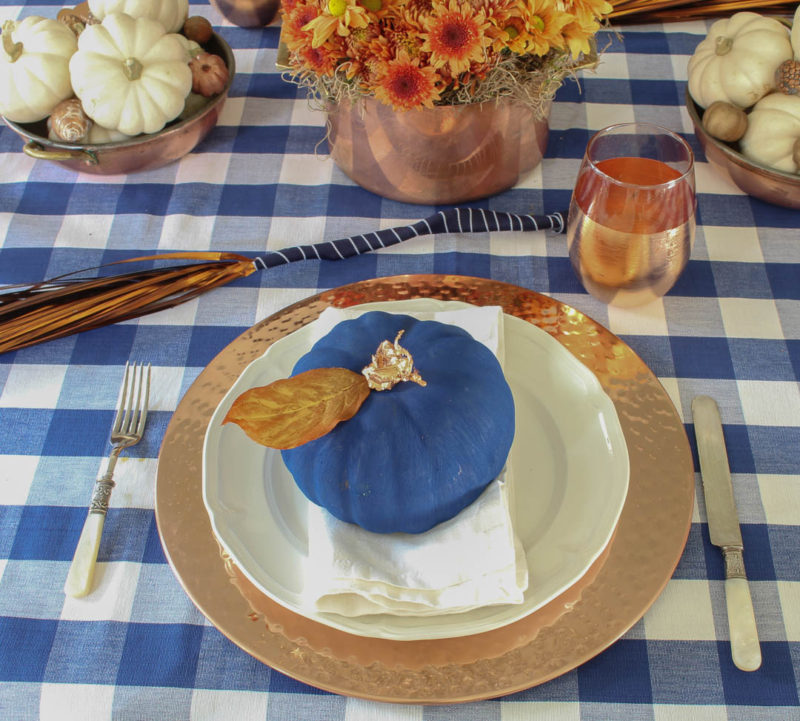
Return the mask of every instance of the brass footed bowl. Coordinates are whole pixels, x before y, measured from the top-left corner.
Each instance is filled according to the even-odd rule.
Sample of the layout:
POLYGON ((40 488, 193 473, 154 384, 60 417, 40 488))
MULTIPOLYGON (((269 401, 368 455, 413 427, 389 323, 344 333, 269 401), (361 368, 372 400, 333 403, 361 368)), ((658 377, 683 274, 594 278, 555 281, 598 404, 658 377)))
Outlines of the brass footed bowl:
POLYGON ((228 68, 229 78, 222 92, 210 98, 197 109, 186 117, 174 120, 157 133, 140 135, 120 142, 100 144, 77 144, 49 139, 46 120, 25 124, 12 122, 3 116, 3 121, 22 138, 25 143, 23 150, 29 156, 50 161, 72 170, 98 175, 127 174, 162 167, 188 154, 202 141, 217 123, 235 74, 235 63, 232 49, 217 33, 213 33, 211 39, 204 45, 204 49, 223 58, 228 68))
POLYGON ((692 99, 687 90, 686 95, 687 109, 694 125, 696 135, 711 165, 720 173, 730 178, 733 183, 745 193, 769 203, 790 208, 800 209, 800 174, 791 174, 776 170, 747 159, 738 150, 738 144, 731 145, 714 138, 706 132, 702 124, 702 108, 692 99))

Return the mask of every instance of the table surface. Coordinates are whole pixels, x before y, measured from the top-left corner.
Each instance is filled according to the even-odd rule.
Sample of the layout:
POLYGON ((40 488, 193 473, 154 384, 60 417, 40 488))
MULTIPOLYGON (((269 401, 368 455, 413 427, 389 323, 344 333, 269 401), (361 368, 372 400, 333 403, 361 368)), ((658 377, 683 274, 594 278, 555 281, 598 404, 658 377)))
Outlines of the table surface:
MULTIPOLYGON (((684 134, 697 152, 698 228, 690 265, 666 298, 639 309, 611 309, 587 295, 570 270, 564 235, 546 233, 440 234, 341 262, 307 261, 260 272, 168 311, 0 356, 0 718, 15 719, 421 719, 800 719, 800 292, 800 213, 746 197, 706 163, 683 105, 687 60, 706 32, 706 22, 625 27, 622 37, 603 32, 599 46, 609 43, 597 72, 562 87, 552 110, 550 143, 543 164, 512 189, 471 206, 529 214, 565 209, 589 134, 615 121, 653 121, 684 134), (644 359, 672 398, 695 449, 690 400, 698 393, 711 394, 720 403, 764 660, 760 671, 745 674, 731 665, 720 554, 710 543, 702 494, 698 492, 687 546, 673 577, 654 605, 623 638, 588 663, 548 683, 505 698, 449 707, 395 706, 333 695, 304 685, 255 660, 213 628, 186 596, 164 558, 153 510, 158 451, 171 414, 198 374, 220 350, 259 319, 321 290, 372 277, 434 272, 498 279, 545 293, 584 312, 618 335, 644 359), (121 459, 100 552, 96 591, 84 600, 65 598, 62 589, 96 477, 105 469, 109 429, 124 364, 130 358, 153 363, 152 411, 144 439, 121 459)), ((31 281, 118 259, 167 250, 229 250, 251 255, 285 246, 334 239, 423 218, 432 208, 384 200, 353 185, 326 157, 322 118, 275 68, 279 28, 237 29, 206 4, 191 4, 190 13, 207 15, 235 51, 238 72, 218 126, 191 155, 162 169, 128 176, 81 175, 23 155, 19 138, 5 126, 0 131, 0 283, 31 281)), ((59 4, 1 2, 2 18, 34 14, 55 17, 59 4)))

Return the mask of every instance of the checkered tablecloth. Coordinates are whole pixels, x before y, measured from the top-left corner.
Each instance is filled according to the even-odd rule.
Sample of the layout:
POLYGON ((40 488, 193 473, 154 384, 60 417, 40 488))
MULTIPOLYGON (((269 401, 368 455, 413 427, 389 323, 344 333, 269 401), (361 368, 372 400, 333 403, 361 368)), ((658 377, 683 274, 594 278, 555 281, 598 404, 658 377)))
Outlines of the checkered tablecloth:
MULTIPOLYGON (((589 134, 615 121, 652 121, 683 133, 697 151, 698 230, 690 265, 667 297, 642 309, 613 310, 587 295, 570 269, 564 236, 545 233, 440 234, 338 263, 309 261, 260 272, 169 311, 0 356, 0 719, 90 720, 313 719, 504 719, 706 721, 800 718, 800 212, 772 206, 744 195, 706 164, 683 105, 687 61, 708 25, 696 23, 631 27, 601 35, 600 46, 609 43, 597 72, 561 88, 552 111, 550 142, 544 162, 514 189, 473 206, 534 214, 565 209, 589 134), (586 313, 624 339, 658 376, 680 412, 694 448, 690 399, 700 392, 716 397, 722 412, 764 660, 759 672, 736 671, 730 659, 720 555, 709 542, 702 493, 697 498, 688 544, 673 578, 650 611, 616 644, 586 664, 548 683, 507 698, 451 707, 393 706, 337 696, 308 687, 254 660, 211 625, 186 596, 165 560, 153 513, 157 456, 167 423, 185 390, 220 349, 258 320, 319 290, 378 276, 431 271, 494 278, 548 294, 586 313), (66 598, 62 589, 96 477, 105 467, 110 423, 124 364, 130 358, 153 363, 153 407, 144 440, 121 459, 99 558, 98 589, 84 600, 66 598)), ((6 127, 0 128, 0 283, 30 281, 134 255, 170 250, 228 250, 249 254, 389 227, 429 215, 431 208, 384 200, 353 185, 326 157, 322 118, 275 69, 279 28, 243 29, 230 25, 208 4, 192 4, 191 13, 207 15, 234 49, 238 71, 217 129, 187 158, 158 170, 127 176, 83 176, 22 154, 22 141, 6 127)), ((54 17, 60 4, 0 2, 0 18, 36 14, 54 17)))

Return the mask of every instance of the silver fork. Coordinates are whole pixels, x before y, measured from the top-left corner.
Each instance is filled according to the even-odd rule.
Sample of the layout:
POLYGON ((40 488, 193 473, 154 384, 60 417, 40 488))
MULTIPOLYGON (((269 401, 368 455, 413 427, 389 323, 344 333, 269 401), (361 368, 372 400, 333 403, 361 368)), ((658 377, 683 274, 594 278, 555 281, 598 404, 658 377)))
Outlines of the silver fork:
POLYGON ((91 589, 99 546, 110 497, 114 485, 113 474, 117 460, 122 450, 136 444, 142 438, 148 411, 151 367, 135 363, 127 363, 118 407, 112 427, 110 438, 112 449, 105 474, 96 481, 87 517, 82 530, 64 588, 66 594, 75 597, 85 596, 91 589))

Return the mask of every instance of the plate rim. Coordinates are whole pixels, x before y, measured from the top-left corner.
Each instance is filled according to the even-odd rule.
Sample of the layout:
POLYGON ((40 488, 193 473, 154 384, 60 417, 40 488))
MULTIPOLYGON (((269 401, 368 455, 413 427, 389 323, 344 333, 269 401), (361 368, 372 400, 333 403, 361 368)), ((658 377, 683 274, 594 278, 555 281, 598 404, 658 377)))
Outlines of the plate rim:
MULTIPOLYGON (((204 368, 181 399, 166 430, 159 455, 155 494, 155 517, 165 556, 183 589, 209 622, 247 653, 292 678, 330 692, 379 701, 426 704, 466 702, 498 697, 538 685, 576 668, 613 644, 642 617, 665 587, 681 557, 691 525, 694 502, 694 466, 686 432, 674 404, 651 370, 627 344, 581 311, 548 296, 506 282, 460 275, 413 274, 367 279, 323 291, 285 307, 252 326, 224 348, 204 368), (251 607, 239 588, 234 588, 225 561, 212 537, 209 521, 199 521, 186 506, 184 492, 207 518, 198 487, 197 434, 203 432, 216 403, 208 403, 209 386, 231 383, 249 361, 285 332, 287 324, 308 322, 329 306, 345 307, 372 300, 411 297, 460 298, 477 305, 501 305, 508 312, 546 330, 593 371, 614 401, 627 439, 635 420, 628 405, 637 404, 635 418, 653 418, 662 443, 670 443, 668 499, 658 498, 658 514, 670 524, 663 529, 647 528, 648 538, 637 538, 636 548, 623 536, 643 532, 627 528, 638 513, 631 510, 637 500, 630 492, 606 560, 575 606, 551 625, 541 629, 526 647, 501 649, 494 655, 461 667, 459 658, 448 658, 446 664, 426 667, 426 674, 396 666, 391 657, 366 667, 358 659, 330 657, 314 648, 308 639, 316 630, 312 621, 302 626, 303 638, 292 638, 280 620, 254 625, 251 607), (648 571, 621 600, 615 582, 643 569, 648 571), (187 544, 187 533, 195 533, 196 544, 187 544), (599 611, 605 612, 603 625, 596 623, 599 611)), ((643 473, 635 464, 642 461, 638 446, 631 455, 632 488, 636 490, 643 473)), ((415 642, 388 642, 390 657, 415 642)), ((342 633, 348 642, 359 638, 342 633)))
MULTIPOLYGON (((513 623, 544 606, 563 593, 588 571, 610 542, 623 508, 629 484, 630 468, 626 441, 613 403, 594 374, 546 332, 507 313, 503 313, 503 321, 507 323, 504 342, 506 357, 508 353, 508 324, 515 328, 514 332, 521 341, 531 341, 548 354, 550 365, 569 364, 568 373, 591 386, 587 401, 593 408, 598 397, 603 406, 602 411, 607 421, 612 420, 610 435, 616 443, 617 458, 608 462, 613 472, 614 494, 604 508, 605 524, 593 534, 588 552, 581 552, 579 560, 570 559, 571 564, 577 567, 573 575, 556 587, 549 588, 546 594, 519 606, 500 606, 488 617, 472 621, 474 628, 466 628, 458 622, 464 618, 464 614, 447 614, 453 627, 438 631, 429 629, 440 616, 424 619, 421 626, 412 623, 391 628, 392 618, 383 613, 376 621, 378 628, 370 633, 367 620, 353 619, 333 613, 315 612, 300 607, 265 584, 264 577, 269 577, 280 590, 281 584, 250 552, 238 553, 239 539, 224 519, 225 505, 221 500, 215 505, 208 495, 208 468, 210 461, 209 443, 221 444, 222 429, 212 427, 220 418, 234 390, 246 376, 250 376, 248 385, 242 386, 239 392, 251 387, 259 364, 265 363, 274 347, 288 347, 290 339, 313 326, 313 321, 280 338, 246 366, 220 400, 211 417, 203 444, 203 472, 202 487, 203 499, 216 539, 223 551, 253 585, 270 598, 287 609, 319 623, 359 636, 404 641, 439 639, 483 633, 513 623), (491 620, 498 614, 503 618, 499 621, 491 620), (252 569, 248 564, 248 558, 256 565, 252 569), (382 633, 388 622, 390 629, 382 633)), ((372 310, 400 313, 417 313, 465 310, 476 306, 462 301, 427 298, 360 304, 347 309, 365 312, 372 310), (395 303, 400 305, 393 311, 389 306, 395 303), (417 304, 417 309, 409 309, 410 304, 417 304)), ((219 488, 219 473, 213 473, 214 487, 219 488)), ((526 564, 530 570, 530 561, 526 554, 526 564)))

